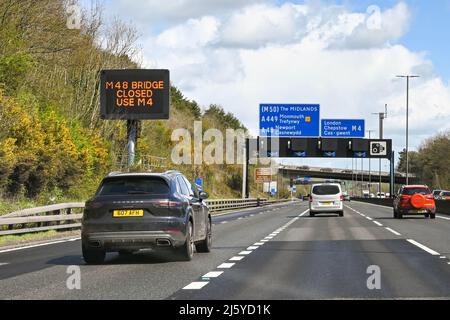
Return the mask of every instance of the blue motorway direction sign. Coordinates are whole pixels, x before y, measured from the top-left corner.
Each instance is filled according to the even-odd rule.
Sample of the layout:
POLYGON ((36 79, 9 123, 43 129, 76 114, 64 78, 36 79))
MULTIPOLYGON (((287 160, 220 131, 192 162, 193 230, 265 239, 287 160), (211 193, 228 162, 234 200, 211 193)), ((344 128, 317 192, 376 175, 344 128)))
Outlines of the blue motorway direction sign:
POLYGON ((316 104, 260 104, 260 136, 265 137, 318 137, 320 133, 320 105, 316 104))
POLYGON ((196 178, 195 180, 195 184, 199 192, 203 192, 203 179, 201 178, 196 178))
POLYGON ((356 137, 365 138, 365 120, 349 120, 327 119, 323 119, 321 127, 322 127, 322 132, 321 137, 353 137, 358 138, 356 137))

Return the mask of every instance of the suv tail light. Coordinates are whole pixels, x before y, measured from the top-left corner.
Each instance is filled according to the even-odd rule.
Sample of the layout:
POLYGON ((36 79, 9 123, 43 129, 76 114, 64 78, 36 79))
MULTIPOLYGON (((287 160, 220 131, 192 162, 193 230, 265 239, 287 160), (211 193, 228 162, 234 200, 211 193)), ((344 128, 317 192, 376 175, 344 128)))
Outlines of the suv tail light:
POLYGON ((182 202, 166 200, 161 200, 153 202, 153 203, 155 207, 164 208, 181 208, 183 203, 182 202))
POLYGON ((341 202, 342 201, 344 201, 344 196, 342 194, 340 197, 341 202))
POLYGON ((406 206, 408 205, 410 200, 410 196, 404 195, 403 194, 400 198, 400 206, 406 206))

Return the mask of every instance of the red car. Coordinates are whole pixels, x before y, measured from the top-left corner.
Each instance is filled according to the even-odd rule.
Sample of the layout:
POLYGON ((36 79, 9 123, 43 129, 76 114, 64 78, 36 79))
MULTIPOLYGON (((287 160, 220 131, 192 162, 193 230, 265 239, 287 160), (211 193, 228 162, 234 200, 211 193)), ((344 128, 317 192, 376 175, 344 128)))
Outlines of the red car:
POLYGON ((402 219, 404 215, 423 215, 427 218, 435 219, 436 210, 436 206, 434 198, 432 193, 428 186, 420 185, 411 185, 407 186, 403 186, 399 191, 394 200, 394 219, 402 219))

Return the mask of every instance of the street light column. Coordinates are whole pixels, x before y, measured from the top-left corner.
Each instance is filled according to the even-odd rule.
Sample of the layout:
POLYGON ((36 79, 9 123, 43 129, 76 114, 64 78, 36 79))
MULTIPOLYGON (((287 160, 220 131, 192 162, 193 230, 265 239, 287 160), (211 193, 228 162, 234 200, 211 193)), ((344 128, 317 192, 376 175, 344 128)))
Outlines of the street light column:
POLYGON ((410 79, 413 78, 417 78, 421 76, 413 75, 399 75, 398 78, 406 78, 406 108, 406 156, 406 185, 409 185, 409 93, 410 79))

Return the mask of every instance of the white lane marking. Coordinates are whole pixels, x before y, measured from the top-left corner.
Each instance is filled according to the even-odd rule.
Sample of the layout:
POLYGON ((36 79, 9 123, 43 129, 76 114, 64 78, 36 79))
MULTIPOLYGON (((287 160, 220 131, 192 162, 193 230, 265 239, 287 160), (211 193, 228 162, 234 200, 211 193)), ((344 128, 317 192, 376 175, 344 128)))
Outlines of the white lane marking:
POLYGON ((244 217, 239 217, 238 220, 242 220, 243 218, 244 217))
POLYGON ((221 271, 213 271, 215 272, 210 272, 204 275, 202 278, 216 278, 223 274, 225 272, 221 271))
POLYGON ((187 286, 182 289, 184 290, 199 290, 206 286, 209 282, 193 282, 187 286))
POLYGON ((243 257, 245 256, 236 256, 228 260, 231 261, 240 261, 245 258, 243 257))
POLYGON ((446 259, 448 257, 444 256, 441 256, 440 259, 446 259))
POLYGON ((437 216, 437 218, 443 219, 446 220, 450 220, 450 218, 441 216, 437 216))
POLYGON ((271 240, 275 237, 269 236, 264 239, 271 240))
POLYGON ((81 237, 77 237, 79 238, 74 238, 66 240, 56 241, 45 243, 40 244, 32 245, 21 247, 3 250, 0 251, 0 254, 3 253, 11 252, 28 249, 46 246, 57 244, 76 241, 81 240, 81 237))
POLYGON ((373 221, 375 224, 381 227, 382 227, 384 226, 380 223, 376 221, 373 221))
POLYGON ((216 268, 220 269, 228 269, 232 268, 235 264, 236 263, 224 263, 222 264, 216 268))
POLYGON ((229 221, 225 221, 221 222, 221 224, 227 224, 228 222, 229 221))
POLYGON ((388 227, 386 227, 386 231, 387 230, 394 234, 398 236, 400 236, 402 235, 398 232, 388 227))
POLYGON ((9 263, 0 263, 0 268, 2 266, 9 265, 9 263))
MULTIPOLYGON (((187 286, 182 289, 184 290, 199 290, 205 287, 209 282, 203 281, 199 282, 193 282, 187 286)), ((229 259, 229 261, 240 261, 244 259, 246 255, 253 253, 250 249, 246 251, 242 251, 239 256, 236 256, 229 259)), ((212 278, 216 278, 221 275, 224 271, 214 271, 206 274, 201 278, 207 279, 212 278)), ((229 269, 235 265, 235 263, 222 263, 217 269, 229 269)), ((255 243, 252 247, 248 247, 257 249, 261 245, 265 245, 263 244, 270 241, 265 239, 259 242, 255 243)), ((284 227, 280 229, 279 228, 280 232, 293 223, 298 220, 298 216, 297 218, 294 219, 284 227)), ((307 210, 299 216, 300 217, 307 213, 310 210, 307 210)), ((269 238, 274 238, 272 237, 266 237, 269 238)))
POLYGON ((370 217, 367 217, 365 218, 371 221, 372 221, 374 220, 370 217))
POLYGON ((251 251, 256 250, 260 247, 258 246, 251 246, 247 248, 247 251, 251 251))
POLYGON ((441 254, 437 252, 418 242, 414 240, 410 239, 407 240, 407 241, 414 245, 431 254, 435 256, 439 255, 441 254))

